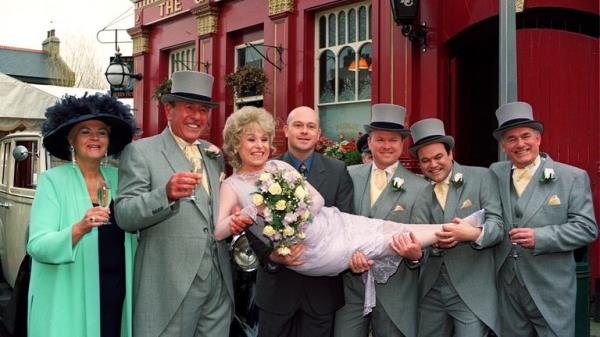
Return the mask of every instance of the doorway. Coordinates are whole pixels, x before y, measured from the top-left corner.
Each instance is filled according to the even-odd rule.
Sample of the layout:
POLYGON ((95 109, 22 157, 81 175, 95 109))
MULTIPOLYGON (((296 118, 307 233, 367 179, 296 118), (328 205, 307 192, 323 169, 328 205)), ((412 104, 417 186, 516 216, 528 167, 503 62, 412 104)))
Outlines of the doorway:
POLYGON ((449 76, 448 91, 449 131, 455 138, 456 142, 454 155, 457 161, 462 164, 488 167, 492 163, 498 160, 498 145, 491 132, 497 127, 495 112, 498 106, 499 41, 498 18, 492 17, 465 30, 448 42, 449 67, 448 72, 449 76))

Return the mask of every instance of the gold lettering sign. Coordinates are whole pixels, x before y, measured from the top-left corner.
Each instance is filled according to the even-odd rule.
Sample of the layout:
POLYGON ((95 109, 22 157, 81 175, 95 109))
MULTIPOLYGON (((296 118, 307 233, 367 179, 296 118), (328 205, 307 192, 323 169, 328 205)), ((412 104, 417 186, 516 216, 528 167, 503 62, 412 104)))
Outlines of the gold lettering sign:
POLYGON ((175 13, 179 12, 183 9, 182 8, 181 0, 166 0, 158 5, 159 9, 159 16, 161 17, 168 16, 175 13))

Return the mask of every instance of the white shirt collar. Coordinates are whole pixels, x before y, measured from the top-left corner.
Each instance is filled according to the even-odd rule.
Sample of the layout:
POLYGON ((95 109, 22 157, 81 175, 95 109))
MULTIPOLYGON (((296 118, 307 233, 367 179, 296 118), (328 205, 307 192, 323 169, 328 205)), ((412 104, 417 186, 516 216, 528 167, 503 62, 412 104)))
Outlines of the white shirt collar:
MULTIPOLYGON (((389 181, 389 177, 392 177, 397 169, 399 164, 399 161, 396 161, 396 162, 388 166, 384 169, 382 169, 386 172, 386 176, 388 179, 389 181)), ((375 163, 373 162, 371 171, 372 175, 378 167, 377 167, 375 163)))

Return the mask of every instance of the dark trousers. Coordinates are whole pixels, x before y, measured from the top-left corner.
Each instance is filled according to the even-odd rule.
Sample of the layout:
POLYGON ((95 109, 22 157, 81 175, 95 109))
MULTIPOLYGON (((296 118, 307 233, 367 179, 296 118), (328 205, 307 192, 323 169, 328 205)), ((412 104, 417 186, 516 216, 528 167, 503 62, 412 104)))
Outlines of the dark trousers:
POLYGON ((266 311, 261 309, 259 312, 259 328, 258 337, 327 337, 332 336, 334 313, 328 314, 318 314, 313 312, 308 308, 300 308, 291 314, 283 315, 266 311))

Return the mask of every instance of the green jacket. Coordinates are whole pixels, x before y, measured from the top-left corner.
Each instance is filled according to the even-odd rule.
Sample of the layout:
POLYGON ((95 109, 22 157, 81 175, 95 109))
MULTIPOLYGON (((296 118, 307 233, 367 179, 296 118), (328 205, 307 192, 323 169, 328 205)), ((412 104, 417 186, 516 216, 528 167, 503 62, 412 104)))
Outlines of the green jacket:
MULTIPOLYGON (((32 257, 32 267, 28 301, 28 333, 30 337, 42 336, 47 337, 100 337, 99 261, 98 250, 98 232, 95 228, 83 236, 76 245, 72 246, 71 226, 81 220, 87 209, 93 207, 80 169, 68 163, 47 171, 40 175, 31 214, 27 251, 32 257)), ((131 289, 133 258, 137 241, 134 235, 125 232, 126 293, 122 316, 122 336, 132 336, 131 315, 131 289)), ((105 167, 100 170, 114 192, 117 188, 117 169, 113 167, 105 167)))

